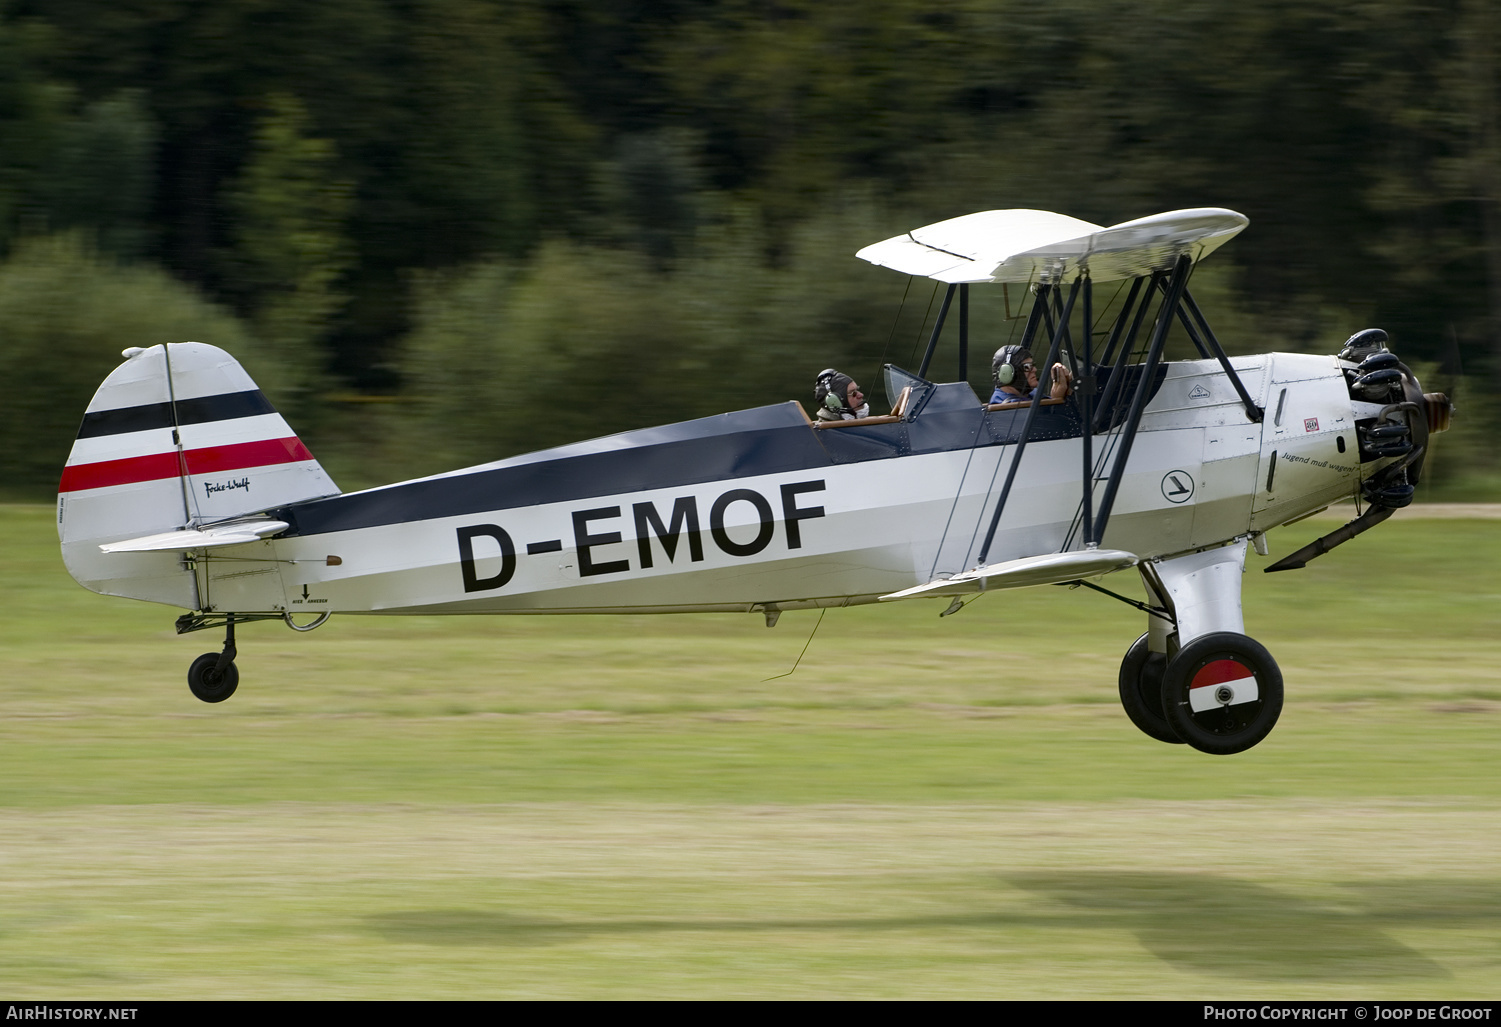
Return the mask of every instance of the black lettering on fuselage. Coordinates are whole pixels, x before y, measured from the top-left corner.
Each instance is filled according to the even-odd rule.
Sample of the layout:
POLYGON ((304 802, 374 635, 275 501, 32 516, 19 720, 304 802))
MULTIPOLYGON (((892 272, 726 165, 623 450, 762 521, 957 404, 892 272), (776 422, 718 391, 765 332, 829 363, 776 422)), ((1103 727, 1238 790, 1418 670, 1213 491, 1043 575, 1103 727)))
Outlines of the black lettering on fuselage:
POLYGON ((516 557, 514 545, 508 533, 497 525, 484 524, 457 528, 457 538, 460 557, 460 565, 465 593, 501 588, 510 581, 516 570, 516 557), (473 540, 478 537, 488 537, 497 541, 502 560, 500 572, 489 577, 480 578, 477 571, 473 540))
POLYGON ((749 489, 734 489, 723 494, 714 503, 710 512, 710 530, 716 545, 727 554, 741 557, 754 555, 765 549, 770 543, 774 535, 774 521, 770 503, 759 493, 749 489), (729 507, 736 502, 749 502, 756 509, 760 524, 757 535, 748 543, 738 543, 729 536, 725 526, 725 516, 729 507))
POLYGON ((780 487, 784 519, 789 549, 802 548, 799 520, 825 517, 825 511, 822 506, 802 508, 796 506, 796 497, 802 493, 824 491, 826 487, 824 480, 818 480, 784 484, 780 487))
POLYGON ((620 572, 629 570, 630 566, 627 560, 608 561, 595 564, 588 553, 591 548, 621 542, 622 537, 619 531, 591 534, 588 530, 588 521, 620 517, 620 506, 572 512, 572 521, 581 577, 620 572))
MULTIPOLYGON (((755 489, 739 488, 726 491, 713 502, 709 516, 710 533, 717 547, 729 556, 750 557, 765 551, 774 539, 776 522, 771 502, 755 489), (749 503, 757 512, 757 533, 748 541, 740 542, 731 537, 726 523, 731 506, 740 502, 749 503)), ((665 521, 653 501, 633 503, 631 508, 641 569, 654 567, 653 535, 670 563, 675 562, 682 541, 686 536, 689 562, 702 562, 705 554, 696 495, 673 497, 670 515, 665 521)), ((465 593, 498 589, 511 581, 517 567, 516 548, 509 534, 496 524, 483 524, 457 528, 461 570, 465 593), (498 573, 481 578, 477 569, 474 539, 484 537, 495 540, 502 561, 498 573)), ((592 531, 590 523, 622 517, 620 505, 572 512, 573 543, 577 553, 580 578, 631 571, 629 559, 597 561, 590 555, 593 549, 623 542, 621 531, 592 531)), ((780 497, 789 550, 802 548, 801 521, 826 517, 824 506, 798 506, 798 496, 826 490, 824 479, 781 484, 780 497)), ((528 557, 561 551, 562 540, 546 540, 526 543, 528 557)))
POLYGON ((674 561, 680 537, 686 527, 690 559, 695 563, 704 560, 702 539, 695 496, 678 497, 674 502, 669 525, 664 524, 653 503, 649 502, 632 504, 639 556, 642 569, 653 567, 652 547, 648 532, 654 533, 660 542, 669 562, 674 561))

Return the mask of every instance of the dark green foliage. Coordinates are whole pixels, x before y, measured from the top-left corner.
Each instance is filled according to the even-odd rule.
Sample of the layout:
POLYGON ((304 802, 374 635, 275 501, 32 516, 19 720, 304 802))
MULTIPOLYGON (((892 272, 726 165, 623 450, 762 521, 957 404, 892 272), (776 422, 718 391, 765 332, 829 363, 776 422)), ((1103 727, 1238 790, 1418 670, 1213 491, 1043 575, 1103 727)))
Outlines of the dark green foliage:
POLYGON ((104 377, 119 364, 122 348, 192 340, 219 345, 237 354, 275 402, 284 392, 278 367, 260 358, 254 343, 240 323, 158 269, 120 266, 95 254, 75 235, 32 240, 17 246, 8 260, 0 264, 0 438, 6 441, 0 456, 0 480, 7 496, 38 496, 54 490, 86 406, 104 377))
POLYGON ((252 313, 255 330, 283 371, 290 387, 285 412, 294 417, 316 411, 310 397, 319 386, 326 361, 319 341, 347 298, 338 289, 339 279, 352 262, 351 247, 343 231, 353 196, 350 184, 338 179, 334 146, 325 139, 309 138, 309 119, 302 103, 288 94, 273 94, 256 128, 251 157, 231 186, 230 203, 236 217, 236 232, 226 261, 233 264, 243 307, 252 313))
POLYGON ((36 184, 35 197, 49 230, 79 229, 89 232, 102 251, 127 259, 147 252, 151 235, 149 219, 154 167, 156 132, 139 91, 126 90, 85 106, 80 113, 60 126, 53 151, 36 184))
POLYGON ((73 85, 47 76, 39 69, 55 44, 55 34, 39 24, 8 24, 0 19, 0 253, 16 235, 75 229, 87 233, 104 252, 130 258, 148 252, 151 233, 150 204, 155 164, 156 130, 139 90, 123 89, 82 104, 73 85))
MULTIPOLYGON (((1200 292, 1232 350, 1331 350, 1353 329, 1384 325, 1402 355, 1468 370, 1462 418, 1489 425, 1501 357, 1501 19, 1484 0, 1384 0, 1328 6, 1289 0, 1069 0, 1047 5, 1001 0, 933 7, 904 0, 323 0, 182 0, 104 4, 93 0, 0 0, 0 250, 25 237, 72 230, 101 253, 164 267, 242 316, 281 367, 292 414, 337 447, 434 453, 397 437, 417 423, 427 432, 489 388, 512 398, 472 426, 449 429, 453 458, 478 458, 595 432, 589 392, 598 388, 621 426, 804 395, 807 376, 828 363, 848 362, 870 386, 904 282, 851 260, 858 246, 917 224, 991 207, 1040 207, 1108 223, 1182 206, 1227 205, 1251 216, 1251 228, 1204 270, 1200 292), (337 388, 398 401, 378 410, 324 402, 337 388)), ((931 286, 921 284, 896 334, 908 351, 931 286)), ((1470 463, 1501 477, 1501 458, 1474 444, 1470 463)))
POLYGON ((436 471, 602 434, 796 398, 811 407, 814 376, 823 366, 845 365, 867 386, 875 386, 872 341, 884 337, 890 326, 889 275, 848 257, 860 241, 879 231, 869 208, 853 204, 809 222, 790 240, 783 267, 767 267, 763 233, 750 215, 715 223, 712 233, 666 274, 655 271, 650 259, 631 250, 548 243, 527 264, 487 263, 454 277, 429 279, 421 290, 415 327, 401 364, 412 402, 402 435, 410 441, 413 473, 436 471))

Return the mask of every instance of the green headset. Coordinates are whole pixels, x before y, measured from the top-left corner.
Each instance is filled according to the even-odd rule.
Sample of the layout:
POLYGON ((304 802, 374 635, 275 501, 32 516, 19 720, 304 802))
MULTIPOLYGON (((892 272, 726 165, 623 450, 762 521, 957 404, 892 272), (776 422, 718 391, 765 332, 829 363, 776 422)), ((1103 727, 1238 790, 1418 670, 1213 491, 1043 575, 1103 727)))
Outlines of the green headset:
POLYGON ((1002 347, 995 352, 992 363, 993 377, 998 387, 1011 385, 1016 379, 1022 358, 1031 356, 1030 351, 1019 345, 1008 345, 1002 347))
MULTIPOLYGON (((833 368, 827 368, 818 374, 815 386, 815 398, 818 399, 818 392, 822 391, 826 394, 819 400, 823 406, 836 413, 847 409, 844 396, 839 395, 839 391, 833 387, 838 379, 843 378, 847 381, 853 381, 833 368)), ((844 389, 849 389, 847 384, 844 389)))

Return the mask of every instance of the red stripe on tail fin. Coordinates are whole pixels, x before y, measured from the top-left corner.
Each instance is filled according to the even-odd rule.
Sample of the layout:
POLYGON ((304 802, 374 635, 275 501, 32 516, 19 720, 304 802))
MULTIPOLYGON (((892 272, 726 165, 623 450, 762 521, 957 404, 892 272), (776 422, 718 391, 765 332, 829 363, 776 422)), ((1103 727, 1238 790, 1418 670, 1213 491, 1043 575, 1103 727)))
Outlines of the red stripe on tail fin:
MULTIPOLYGON (((312 460, 313 456, 297 437, 283 438, 188 450, 184 453, 189 473, 196 474, 220 473, 249 468, 312 460)), ((180 471, 176 452, 167 452, 134 457, 68 466, 64 468, 58 492, 68 492, 177 477, 180 471)))

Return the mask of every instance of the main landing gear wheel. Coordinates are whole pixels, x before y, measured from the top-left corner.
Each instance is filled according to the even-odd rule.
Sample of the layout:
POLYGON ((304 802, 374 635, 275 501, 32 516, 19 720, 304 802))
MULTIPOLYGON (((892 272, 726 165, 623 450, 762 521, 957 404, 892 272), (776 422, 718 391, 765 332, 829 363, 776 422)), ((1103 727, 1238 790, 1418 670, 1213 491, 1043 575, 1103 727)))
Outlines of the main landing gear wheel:
POLYGON ((1127 651, 1121 665, 1119 675, 1119 692, 1122 705, 1131 722, 1144 733, 1154 739, 1171 744, 1182 744, 1183 739, 1169 725, 1163 712, 1162 691, 1162 680, 1168 662, 1165 654, 1154 652, 1148 648, 1149 635, 1143 634, 1127 651))
POLYGON ((1278 666, 1264 647, 1248 636, 1231 632, 1216 632, 1197 637, 1181 648, 1168 664, 1162 678, 1163 710, 1167 723, 1181 739, 1202 752, 1219 755, 1237 754, 1258 744, 1275 726, 1283 705, 1283 680, 1278 666))
POLYGON ((221 670, 217 669, 222 654, 211 652, 202 655, 193 661, 188 672, 188 683, 193 695, 204 702, 215 703, 228 699, 236 690, 239 680, 239 672, 232 660, 221 670))

